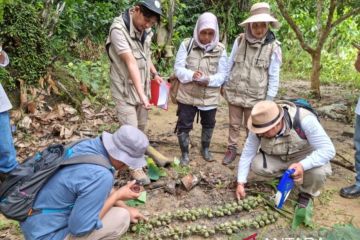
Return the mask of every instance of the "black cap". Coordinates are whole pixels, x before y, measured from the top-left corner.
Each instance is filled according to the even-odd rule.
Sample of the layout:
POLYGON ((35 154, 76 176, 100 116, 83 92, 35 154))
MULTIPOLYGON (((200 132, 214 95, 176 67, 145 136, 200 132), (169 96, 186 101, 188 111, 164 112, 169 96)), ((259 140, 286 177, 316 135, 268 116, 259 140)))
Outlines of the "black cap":
POLYGON ((143 1, 139 1, 139 3, 137 3, 145 7, 151 11, 160 15, 162 15, 162 12, 160 0, 141 0, 143 1))

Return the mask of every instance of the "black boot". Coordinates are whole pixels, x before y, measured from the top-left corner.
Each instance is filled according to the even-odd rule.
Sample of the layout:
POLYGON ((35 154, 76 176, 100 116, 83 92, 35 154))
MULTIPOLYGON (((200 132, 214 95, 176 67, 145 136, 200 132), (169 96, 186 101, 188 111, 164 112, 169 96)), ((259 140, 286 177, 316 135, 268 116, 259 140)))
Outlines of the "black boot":
POLYGON ((189 157, 189 133, 181 132, 183 133, 178 134, 178 138, 179 144, 181 151, 182 154, 180 160, 180 164, 184 165, 188 165, 190 160, 189 157))
POLYGON ((347 187, 341 189, 340 191, 340 195, 345 198, 356 198, 360 197, 360 186, 354 184, 354 185, 347 187))
POLYGON ((203 158, 207 161, 213 161, 212 155, 211 154, 209 150, 211 140, 214 128, 202 128, 201 143, 201 154, 203 158))

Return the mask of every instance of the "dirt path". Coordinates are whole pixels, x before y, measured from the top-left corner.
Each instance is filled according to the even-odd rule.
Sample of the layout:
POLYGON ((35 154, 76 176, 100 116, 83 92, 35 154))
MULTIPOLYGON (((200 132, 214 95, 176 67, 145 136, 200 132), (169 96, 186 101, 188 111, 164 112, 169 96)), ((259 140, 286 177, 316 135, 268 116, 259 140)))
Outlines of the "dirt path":
MULTIPOLYGON (((200 124, 195 123, 191 136, 191 159, 190 168, 186 171, 202 175, 209 180, 206 184, 203 183, 188 192, 179 187, 174 195, 164 192, 163 188, 148 191, 148 202, 145 206, 140 207, 145 214, 150 215, 186 208, 212 206, 234 200, 234 181, 236 181, 237 161, 233 163, 228 167, 221 164, 226 147, 228 134, 228 112, 226 103, 223 99, 217 111, 216 126, 211 147, 215 161, 210 163, 204 162, 199 153, 201 129, 200 124)), ((351 184, 354 179, 354 173, 336 165, 332 164, 333 174, 328 180, 322 194, 315 201, 314 221, 316 229, 323 227, 330 227, 337 223, 347 223, 352 222, 355 226, 360 227, 360 199, 350 200, 341 198, 338 194, 340 188, 351 184)), ((176 105, 170 105, 168 111, 153 109, 150 114, 150 118, 147 133, 153 145, 165 155, 172 157, 180 156, 180 152, 175 134, 173 133, 176 121, 176 105)), ((342 136, 344 128, 351 128, 351 125, 325 118, 321 118, 321 122, 332 139, 339 154, 350 162, 355 163, 353 158, 354 152, 352 138, 342 136)), ((323 96, 322 101, 312 101, 313 105, 317 107, 334 103, 343 102, 347 90, 337 86, 326 86, 322 88, 323 96)), ((287 97, 292 98, 309 96, 307 82, 299 81, 285 82, 279 92, 280 97, 287 97)), ((266 237, 289 237, 288 229, 291 223, 287 220, 283 220, 257 231, 260 240, 266 237)), ((0 217, 0 239, 22 239, 17 235, 12 233, 14 227, 1 228, 1 223, 9 223, 0 217)), ((174 169, 168 169, 168 179, 176 179, 185 172, 174 169)), ((125 239, 138 239, 138 236, 126 235, 125 239)), ((244 143, 244 130, 242 130, 240 146, 244 143)), ((222 234, 213 239, 229 239, 222 234)), ((338 155, 334 160, 343 161, 338 155)), ((221 220, 216 220, 211 224, 217 224, 221 220)), ((317 230, 302 229, 301 231, 313 231, 317 230)), ((294 193, 289 199, 295 199, 294 193)))

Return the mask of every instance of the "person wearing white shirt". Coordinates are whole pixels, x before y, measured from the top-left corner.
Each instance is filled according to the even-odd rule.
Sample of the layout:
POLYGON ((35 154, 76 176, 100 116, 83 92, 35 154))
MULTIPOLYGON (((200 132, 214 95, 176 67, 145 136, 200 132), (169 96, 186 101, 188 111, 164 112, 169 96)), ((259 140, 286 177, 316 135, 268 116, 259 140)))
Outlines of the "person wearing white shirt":
POLYGON ((236 196, 239 199, 244 198, 246 194, 244 185, 247 181, 247 177, 250 169, 256 174, 268 177, 280 177, 286 169, 296 169, 292 176, 295 182, 299 186, 300 190, 298 202, 300 207, 306 207, 310 199, 319 195, 322 187, 325 183, 326 177, 331 174, 331 168, 330 161, 335 155, 335 147, 314 114, 304 108, 298 107, 293 102, 283 101, 276 102, 266 100, 258 102, 253 108, 247 125, 250 131, 243 150, 239 163, 238 170, 236 196), (302 133, 297 132, 294 126, 300 126, 302 133))
MULTIPOLYGON (((1 83, 0 84, 0 136, 1 134, 0 141, 0 180, 2 181, 6 176, 6 174, 10 172, 18 166, 18 162, 16 160, 16 152, 15 147, 13 141, 10 123, 9 109, 13 108, 7 96, 1 83)), ((0 67, 5 67, 9 64, 9 60, 8 56, 5 51, 4 52, 1 47, 0 54, 0 67)))
MULTIPOLYGON (((355 198, 360 197, 360 96, 355 110, 356 115, 355 132, 354 138, 355 152, 355 163, 356 175, 355 180, 356 180, 355 184, 351 185, 352 186, 342 188, 340 191, 340 195, 345 198, 355 198)), ((360 52, 359 50, 357 57, 357 59, 355 63, 355 67, 358 72, 360 72, 360 52)))
POLYGON ((176 56, 174 68, 176 76, 180 82, 176 98, 178 105, 178 112, 177 110, 178 119, 175 131, 176 131, 181 151, 180 163, 185 166, 190 162, 189 151, 189 133, 193 127, 193 122, 196 114, 200 114, 202 127, 201 142, 201 153, 205 161, 214 161, 209 150, 211 140, 216 121, 215 118, 217 109, 220 99, 220 88, 225 80, 227 69, 227 57, 226 50, 223 44, 219 42, 219 29, 216 16, 212 13, 206 12, 201 15, 198 19, 194 31, 193 38, 185 39, 181 44, 176 56))

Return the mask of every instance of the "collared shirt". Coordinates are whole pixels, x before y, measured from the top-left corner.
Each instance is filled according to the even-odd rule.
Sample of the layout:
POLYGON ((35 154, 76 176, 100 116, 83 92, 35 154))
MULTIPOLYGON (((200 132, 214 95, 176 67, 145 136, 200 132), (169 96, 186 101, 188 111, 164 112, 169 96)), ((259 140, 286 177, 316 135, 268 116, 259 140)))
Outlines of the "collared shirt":
MULTIPOLYGON (((6 93, 3 88, 2 84, 0 82, 0 113, 10 110, 12 107, 12 106, 6 94, 6 93)), ((5 51, 2 51, 1 53, 5 58, 4 62, 2 63, 0 63, 0 67, 5 67, 9 64, 9 60, 8 56, 5 51)))
MULTIPOLYGON (((26 239, 43 239, 62 240, 69 234, 76 236, 80 236, 88 233, 94 230, 102 228, 102 223, 99 217, 100 212, 106 200, 112 189, 114 180, 113 175, 109 170, 101 166, 90 164, 77 164, 64 167, 56 172, 42 188, 39 192, 34 204, 34 209, 66 209, 58 212, 36 214, 27 218, 24 222, 19 223, 26 239)), ((100 154, 108 158, 108 155, 99 137, 93 139, 85 140, 73 147, 73 156, 92 154, 100 154)))
MULTIPOLYGON (((304 159, 300 161, 304 169, 304 171, 327 164, 335 155, 335 149, 329 137, 315 116, 309 115, 302 119, 301 123, 302 129, 304 132, 310 145, 313 147, 314 151, 304 159)), ((250 165, 252 161, 256 155, 260 146, 260 139, 254 133, 250 132, 248 137, 246 140, 244 148, 240 158, 238 169, 238 182, 242 183, 246 183, 248 174, 250 169, 250 165)))
MULTIPOLYGON (((111 41, 112 44, 115 49, 116 53, 119 55, 123 53, 132 52, 131 48, 126 38, 122 32, 118 29, 114 29, 111 33, 110 37, 111 41)), ((133 14, 132 10, 130 8, 130 30, 129 35, 130 33, 131 38, 135 38, 140 40, 143 34, 143 32, 138 31, 133 24, 132 14, 133 14)), ((151 32, 151 28, 149 28, 145 30, 147 33, 151 32)))
POLYGON ((360 98, 359 96, 358 102, 356 107, 355 112, 357 115, 360 115, 360 98))
MULTIPOLYGON (((191 82, 193 77, 194 71, 190 70, 185 67, 186 65, 186 59, 188 55, 188 53, 184 42, 182 42, 177 53, 174 67, 175 73, 180 82, 184 84, 187 83, 191 82)), ((226 77, 227 71, 227 55, 226 50, 224 50, 219 60, 218 69, 217 73, 213 75, 209 76, 210 79, 208 87, 220 87, 224 82, 226 77)), ((218 107, 216 106, 212 106, 200 107, 198 106, 197 108, 204 111, 214 109, 218 107)))
MULTIPOLYGON (((270 67, 269 65, 268 74, 269 74, 268 85, 267 96, 273 97, 274 98, 277 94, 279 86, 279 82, 280 68, 282 61, 282 54, 280 46, 276 46, 271 56, 270 67)), ((228 67, 226 81, 227 81, 230 75, 230 73, 234 64, 234 58, 238 49, 238 42, 235 40, 229 59, 228 63, 228 67)))

